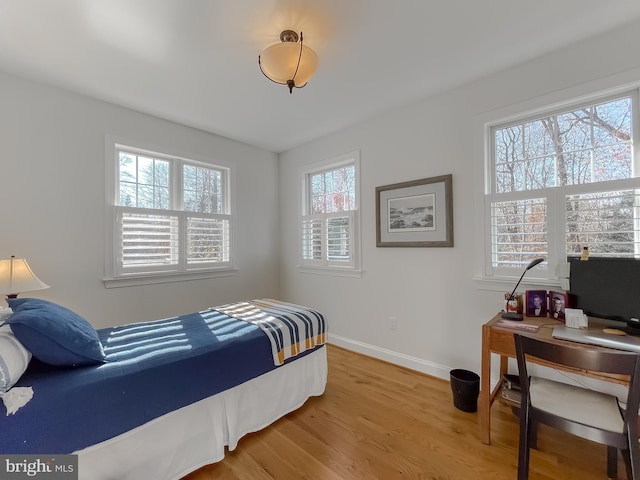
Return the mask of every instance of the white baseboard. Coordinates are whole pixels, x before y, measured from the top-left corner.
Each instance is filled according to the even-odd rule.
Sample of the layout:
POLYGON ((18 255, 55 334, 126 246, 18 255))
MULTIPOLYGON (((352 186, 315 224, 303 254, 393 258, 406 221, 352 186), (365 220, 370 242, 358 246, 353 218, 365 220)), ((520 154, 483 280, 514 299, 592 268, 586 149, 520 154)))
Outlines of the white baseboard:
POLYGON ((329 334, 329 343, 337 346, 382 360, 443 379, 449 380, 451 368, 446 366, 437 364, 397 352, 367 344, 337 335, 329 334))

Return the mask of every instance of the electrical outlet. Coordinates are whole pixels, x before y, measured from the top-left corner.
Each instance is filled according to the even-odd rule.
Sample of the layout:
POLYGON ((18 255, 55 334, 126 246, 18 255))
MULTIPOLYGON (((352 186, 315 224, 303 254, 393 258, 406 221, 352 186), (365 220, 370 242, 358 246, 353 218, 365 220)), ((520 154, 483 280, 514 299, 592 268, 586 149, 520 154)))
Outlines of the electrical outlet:
POLYGON ((398 323, 398 319, 395 317, 389 317, 389 329, 393 331, 398 331, 399 327, 398 323))

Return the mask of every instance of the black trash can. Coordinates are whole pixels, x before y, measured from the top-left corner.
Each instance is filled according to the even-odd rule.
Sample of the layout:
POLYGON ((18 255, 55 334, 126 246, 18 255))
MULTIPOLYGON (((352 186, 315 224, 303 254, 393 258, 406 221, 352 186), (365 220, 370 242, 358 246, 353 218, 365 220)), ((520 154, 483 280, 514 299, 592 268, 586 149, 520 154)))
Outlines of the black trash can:
POLYGON ((479 388, 480 378, 477 374, 467 370, 461 369, 455 369, 450 371, 450 380, 453 397, 453 402, 455 407, 465 412, 477 412, 477 401, 479 393, 479 388))

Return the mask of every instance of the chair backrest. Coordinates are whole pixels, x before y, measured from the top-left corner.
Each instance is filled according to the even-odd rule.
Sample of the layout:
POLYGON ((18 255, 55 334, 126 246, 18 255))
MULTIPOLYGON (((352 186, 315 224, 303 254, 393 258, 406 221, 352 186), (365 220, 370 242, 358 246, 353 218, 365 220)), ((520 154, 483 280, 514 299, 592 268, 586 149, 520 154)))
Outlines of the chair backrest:
MULTIPOLYGON (((603 373, 629 376, 629 387, 626 402, 626 412, 637 416, 640 400, 640 354, 636 353, 599 347, 592 347, 582 344, 572 346, 569 342, 562 344, 531 337, 521 334, 515 334, 516 356, 521 378, 528 378, 526 356, 569 367, 603 373)), ((522 387, 528 394, 528 381, 522 387)))

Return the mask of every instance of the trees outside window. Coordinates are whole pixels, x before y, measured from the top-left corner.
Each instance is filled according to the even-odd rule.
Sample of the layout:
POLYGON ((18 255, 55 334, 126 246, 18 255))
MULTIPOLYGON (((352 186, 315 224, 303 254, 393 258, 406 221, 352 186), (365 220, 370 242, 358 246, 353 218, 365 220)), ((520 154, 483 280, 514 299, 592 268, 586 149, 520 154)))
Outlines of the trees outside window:
POLYGON ((492 156, 488 191, 485 196, 486 221, 490 235, 487 243, 494 273, 508 274, 511 268, 520 272, 533 258, 546 257, 550 266, 565 261, 567 256, 579 256, 585 246, 593 256, 640 257, 640 185, 638 161, 633 144, 638 145, 637 125, 639 117, 636 91, 613 98, 578 105, 560 111, 492 127, 490 140, 492 156))

